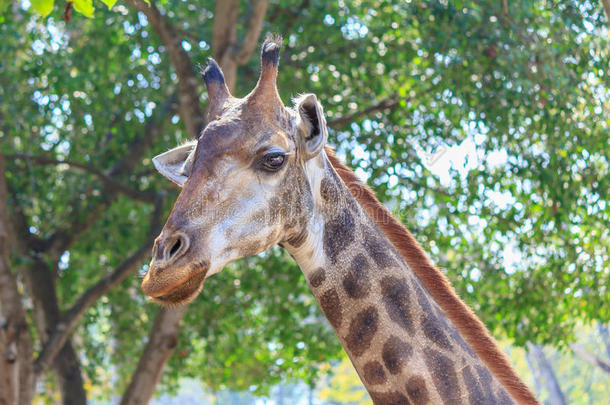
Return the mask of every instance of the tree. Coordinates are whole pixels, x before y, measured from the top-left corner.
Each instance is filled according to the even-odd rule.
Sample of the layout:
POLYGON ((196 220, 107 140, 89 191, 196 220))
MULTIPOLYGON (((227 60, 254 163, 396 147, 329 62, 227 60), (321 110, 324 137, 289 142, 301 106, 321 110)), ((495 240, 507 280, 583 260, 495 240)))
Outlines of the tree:
MULTIPOLYGON (((262 1, 150 2, 135 0, 117 4, 73 3, 77 11, 99 6, 90 20, 78 14, 62 22, 65 7, 59 3, 47 8, 51 17, 43 18, 26 5, 2 8, 0 31, 0 126, 7 192, 0 197, 8 213, 1 229, 13 229, 15 244, 1 246, 2 318, 18 320, 21 341, 20 360, 26 367, 18 388, 32 391, 35 377, 55 381, 65 402, 84 403, 86 385, 108 385, 116 395, 127 391, 125 402, 146 402, 167 361, 162 383, 170 391, 180 376, 196 376, 213 388, 249 389, 260 392, 284 378, 300 378, 314 384, 321 361, 339 357, 341 349, 321 317, 298 269, 279 249, 236 263, 208 282, 201 297, 186 311, 160 311, 139 293, 137 271, 144 268, 152 242, 178 193, 153 171, 149 157, 197 135, 204 122, 206 100, 195 70, 209 55, 218 59, 237 95, 244 95, 256 81, 259 66, 254 54, 264 32, 284 33, 279 88, 285 101, 298 92, 314 91, 325 105, 333 144, 412 230, 453 281, 459 292, 497 335, 505 335, 521 346, 527 342, 567 344, 580 320, 608 322, 609 248, 608 66, 610 61, 606 18, 601 2, 384 2, 262 1), (467 159, 446 162, 450 151, 468 149, 467 159)), ((0 347, 13 339, 14 332, 0 335, 0 347)))
POLYGON ((529 345, 528 348, 531 353, 532 358, 535 359, 537 372, 542 378, 549 393, 549 399, 547 403, 550 405, 565 405, 566 403, 565 397, 561 389, 552 367, 547 358, 542 347, 539 345, 529 345))
POLYGON ((590 361, 591 353, 598 353, 603 347, 603 336, 591 325, 579 325, 576 337, 578 350, 567 351, 554 348, 529 345, 529 350, 516 347, 510 348, 510 356, 522 376, 526 379, 533 375, 535 391, 538 398, 544 403, 561 403, 563 397, 564 403, 575 404, 594 404, 604 402, 607 396, 609 385, 607 374, 599 364, 590 361), (521 359, 526 359, 527 367, 521 359), (587 353, 584 358, 581 353, 587 353))
POLYGON ((346 355, 338 362, 332 368, 331 374, 322 386, 319 394, 320 398, 331 403, 344 404, 367 405, 371 403, 370 399, 351 363, 346 355))

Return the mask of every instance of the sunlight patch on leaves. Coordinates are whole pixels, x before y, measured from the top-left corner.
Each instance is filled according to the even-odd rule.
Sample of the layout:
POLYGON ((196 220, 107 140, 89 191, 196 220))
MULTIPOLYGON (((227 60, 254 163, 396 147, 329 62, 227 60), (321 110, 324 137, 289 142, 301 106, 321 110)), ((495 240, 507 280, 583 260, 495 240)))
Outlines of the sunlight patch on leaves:
POLYGON ((117 0, 101 0, 108 8, 109 9, 110 9, 116 4, 117 0))
POLYGON ((44 17, 48 16, 51 12, 53 8, 54 2, 54 0, 32 0, 32 5, 36 11, 37 11, 44 17))
POLYGON ((92 0, 74 0, 73 5, 74 3, 74 9, 78 12, 90 18, 92 17, 94 12, 94 8, 92 2, 92 0))

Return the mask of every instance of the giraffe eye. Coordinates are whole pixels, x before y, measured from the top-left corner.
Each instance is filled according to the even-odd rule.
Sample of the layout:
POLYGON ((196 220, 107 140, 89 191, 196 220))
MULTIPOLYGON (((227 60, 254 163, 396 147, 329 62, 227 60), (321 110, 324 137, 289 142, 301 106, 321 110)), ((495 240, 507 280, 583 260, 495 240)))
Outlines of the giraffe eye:
POLYGON ((269 171, 275 171, 279 170, 282 166, 285 160, 285 152, 275 152, 267 153, 264 157, 262 163, 262 167, 269 171))

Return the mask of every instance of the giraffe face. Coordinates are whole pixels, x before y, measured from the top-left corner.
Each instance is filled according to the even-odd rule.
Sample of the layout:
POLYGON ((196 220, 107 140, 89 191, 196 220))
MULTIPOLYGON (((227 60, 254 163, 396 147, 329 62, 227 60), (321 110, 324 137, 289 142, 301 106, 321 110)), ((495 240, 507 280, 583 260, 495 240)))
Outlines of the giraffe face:
POLYGON ((222 104, 214 106, 215 119, 205 128, 197 142, 184 145, 154 158, 155 166, 167 177, 183 188, 161 233, 155 240, 150 268, 142 283, 143 292, 161 304, 180 304, 189 302, 200 292, 205 278, 222 270, 227 263, 242 257, 257 254, 280 242, 292 242, 301 234, 313 209, 313 198, 305 171, 305 162, 318 155, 326 140, 326 131, 321 108, 314 95, 301 96, 297 101, 294 109, 285 108, 275 90, 270 94, 259 91, 261 80, 256 89, 243 99, 222 96, 222 104))

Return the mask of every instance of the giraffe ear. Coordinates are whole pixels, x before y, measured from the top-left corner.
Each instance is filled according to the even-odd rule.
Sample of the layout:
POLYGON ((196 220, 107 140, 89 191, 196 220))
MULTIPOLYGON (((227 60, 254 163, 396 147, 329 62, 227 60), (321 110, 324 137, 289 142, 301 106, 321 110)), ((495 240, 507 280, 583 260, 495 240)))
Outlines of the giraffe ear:
POLYGON ((304 154, 308 160, 320 152, 326 143, 327 139, 327 128, 322 107, 314 94, 306 94, 296 99, 296 108, 298 115, 297 131, 302 142, 304 154))
POLYGON ((152 160, 155 167, 161 174, 179 186, 182 187, 190 175, 194 158, 197 141, 192 141, 172 149, 162 154, 155 156, 152 160))

